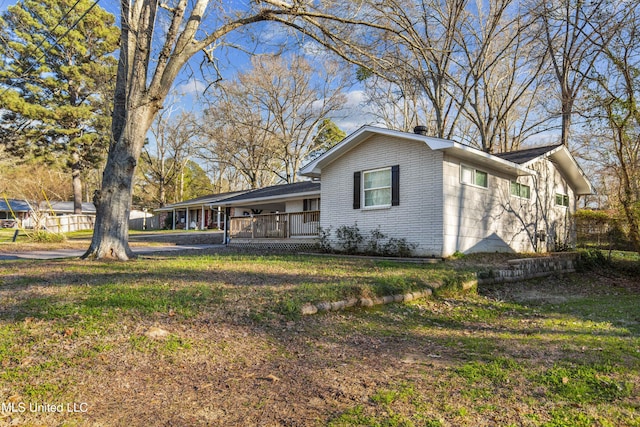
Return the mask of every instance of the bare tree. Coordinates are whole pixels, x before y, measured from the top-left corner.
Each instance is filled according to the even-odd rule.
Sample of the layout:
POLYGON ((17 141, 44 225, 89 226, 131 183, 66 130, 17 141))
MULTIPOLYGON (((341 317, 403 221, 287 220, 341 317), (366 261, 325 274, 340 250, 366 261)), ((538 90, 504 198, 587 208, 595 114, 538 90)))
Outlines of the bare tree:
POLYGON ((358 19, 348 8, 358 9, 358 5, 327 2, 312 3, 295 0, 264 0, 238 5, 209 0, 171 0, 165 3, 148 0, 121 0, 121 37, 120 56, 116 81, 111 143, 103 177, 101 191, 97 198, 97 215, 93 239, 84 257, 99 258, 109 257, 125 260, 134 256, 128 244, 128 219, 130 210, 134 175, 147 132, 181 69, 196 53, 203 51, 208 59, 213 62, 218 44, 231 33, 244 27, 267 21, 276 22, 288 27, 302 35, 339 50, 338 45, 346 30, 340 34, 333 24, 376 25, 358 19))
POLYGON ((475 126, 474 138, 468 142, 487 152, 508 151, 519 148, 520 144, 530 136, 545 129, 542 125, 549 117, 539 116, 534 110, 539 105, 540 83, 544 61, 536 61, 531 58, 531 40, 527 30, 531 23, 511 9, 514 2, 510 0, 494 0, 487 3, 486 11, 480 6, 467 20, 460 32, 460 44, 463 54, 463 61, 460 66, 468 71, 468 76, 464 81, 468 88, 460 87, 461 92, 468 91, 468 103, 459 105, 467 119, 475 126))
POLYGON ((342 92, 346 82, 338 64, 324 60, 322 64, 316 63, 314 68, 303 58, 299 56, 290 57, 260 56, 253 59, 253 71, 240 76, 239 80, 245 91, 248 100, 260 114, 260 122, 254 124, 263 128, 271 137, 275 150, 272 154, 279 162, 273 172, 283 181, 289 183, 296 182, 298 169, 311 152, 317 149, 314 138, 317 125, 330 114, 340 109, 346 100, 342 92))
MULTIPOLYGON (((637 24, 640 13, 640 2, 632 2, 626 6, 630 8, 628 18, 620 23, 613 37, 607 35, 611 40, 608 44, 602 46, 602 60, 597 71, 592 74, 590 96, 587 103, 589 107, 587 117, 593 126, 590 130, 598 139, 590 138, 587 152, 597 154, 592 158, 603 166, 604 172, 616 177, 617 199, 629 227, 629 237, 636 251, 640 252, 640 82, 637 77, 640 73, 640 31, 637 24)), ((599 34, 594 37, 596 43, 605 36, 599 34)))
POLYGON ((575 113, 576 102, 587 81, 589 74, 594 70, 603 48, 607 46, 615 33, 615 29, 628 13, 626 2, 612 2, 608 0, 596 0, 588 2, 580 0, 560 0, 551 2, 542 0, 535 3, 530 13, 537 19, 539 29, 538 38, 540 46, 539 58, 544 61, 550 58, 552 73, 558 85, 558 99, 560 104, 561 130, 560 143, 567 145, 570 137, 573 117, 575 113))
POLYGON ((145 164, 145 179, 152 185, 157 188, 156 202, 163 207, 167 201, 167 187, 175 183, 182 174, 187 162, 195 152, 195 144, 196 128, 190 115, 183 112, 175 115, 176 109, 172 107, 161 110, 156 117, 150 130, 155 140, 144 147, 141 157, 145 164))

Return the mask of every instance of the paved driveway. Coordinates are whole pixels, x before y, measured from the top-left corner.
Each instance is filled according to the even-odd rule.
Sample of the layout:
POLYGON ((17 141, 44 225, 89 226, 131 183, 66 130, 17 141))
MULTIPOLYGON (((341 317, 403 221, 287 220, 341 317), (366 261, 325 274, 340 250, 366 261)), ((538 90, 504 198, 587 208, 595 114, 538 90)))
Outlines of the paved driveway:
MULTIPOLYGON (((79 257, 85 253, 87 249, 61 249, 57 250, 43 250, 19 252, 10 252, 0 254, 0 260, 33 259, 47 259, 70 258, 79 257)), ((187 250, 201 250, 219 247, 221 248, 225 246, 221 244, 195 244, 193 245, 147 246, 131 247, 132 251, 138 255, 161 252, 167 252, 187 250)))

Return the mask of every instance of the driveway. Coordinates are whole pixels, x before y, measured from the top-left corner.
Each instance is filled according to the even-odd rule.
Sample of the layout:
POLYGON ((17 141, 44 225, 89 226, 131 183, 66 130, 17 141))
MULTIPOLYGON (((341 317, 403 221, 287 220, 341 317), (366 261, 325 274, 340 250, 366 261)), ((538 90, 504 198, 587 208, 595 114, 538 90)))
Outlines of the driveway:
MULTIPOLYGON (((0 254, 0 260, 35 259, 47 259, 70 258, 79 257, 85 253, 87 249, 59 249, 55 250, 39 250, 20 252, 9 252, 0 254)), ((224 248, 223 244, 195 244, 191 245, 145 246, 131 247, 132 251, 137 255, 141 255, 160 252, 167 252, 189 250, 199 250, 215 248, 219 247, 224 248)))

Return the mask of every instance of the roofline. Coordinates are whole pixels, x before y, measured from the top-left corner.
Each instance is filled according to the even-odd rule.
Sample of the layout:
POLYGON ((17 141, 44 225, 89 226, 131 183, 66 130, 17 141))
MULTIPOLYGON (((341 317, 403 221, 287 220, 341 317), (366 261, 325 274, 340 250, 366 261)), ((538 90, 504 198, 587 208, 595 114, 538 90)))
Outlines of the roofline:
MULTIPOLYGON (((215 206, 223 206, 227 207, 236 206, 241 206, 252 203, 259 202, 271 202, 279 200, 290 200, 304 198, 308 196, 320 195, 320 189, 316 190, 282 195, 271 196, 265 197, 257 197, 246 199, 235 200, 230 200, 215 206)), ((209 205, 213 207, 213 204, 209 205)))
POLYGON ((498 157, 475 148, 452 141, 409 132, 406 132, 371 126, 363 126, 344 139, 322 155, 305 165, 299 170, 298 174, 302 176, 317 177, 321 176, 321 164, 326 163, 331 163, 334 157, 342 155, 352 148, 348 147, 356 141, 362 142, 367 138, 367 134, 376 134, 390 136, 398 138, 421 142, 427 144, 431 150, 449 151, 455 153, 459 152, 466 153, 477 156, 496 165, 496 167, 502 167, 512 171, 518 175, 530 175, 535 173, 529 169, 518 164, 498 157))
POLYGON ((203 206, 207 206, 217 202, 221 201, 241 195, 254 190, 242 190, 230 193, 226 193, 229 195, 221 198, 220 195, 205 196, 196 201, 193 200, 175 203, 164 207, 153 209, 153 211, 163 212, 167 212, 172 211, 176 209, 183 209, 187 207, 196 206, 196 207, 203 206))
POLYGON ((578 173, 578 177, 571 177, 577 182, 574 182, 576 189, 576 194, 581 195, 585 195, 596 194, 591 183, 582 169, 568 149, 563 143, 554 149, 531 161, 525 164, 530 164, 534 160, 542 158, 550 158, 553 162, 553 156, 561 152, 565 154, 565 159, 572 163, 575 169, 578 173), (582 180, 582 182, 578 181, 582 180))

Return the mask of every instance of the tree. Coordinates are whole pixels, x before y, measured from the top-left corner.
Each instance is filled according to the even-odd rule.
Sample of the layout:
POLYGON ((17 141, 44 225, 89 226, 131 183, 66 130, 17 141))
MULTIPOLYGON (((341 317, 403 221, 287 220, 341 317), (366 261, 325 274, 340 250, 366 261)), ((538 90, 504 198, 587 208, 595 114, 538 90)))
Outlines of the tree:
POLYGON ((538 0, 531 11, 538 23, 538 41, 541 46, 539 56, 541 62, 550 59, 554 78, 558 86, 560 108, 561 128, 560 143, 568 145, 573 117, 575 113, 576 101, 579 97, 591 73, 595 68, 603 48, 607 46, 614 35, 620 22, 624 21, 629 9, 625 2, 613 2, 609 0, 596 0, 588 2, 581 0, 562 0, 554 1, 538 0))
POLYGON ((369 22, 356 20, 348 9, 360 10, 359 5, 327 2, 311 3, 298 1, 269 0, 229 5, 209 0, 175 0, 165 3, 148 0, 121 0, 121 42, 114 100, 112 127, 112 139, 103 176, 101 192, 97 198, 97 215, 92 242, 84 257, 100 258, 109 257, 125 260, 133 256, 128 244, 128 224, 134 175, 147 132, 183 66, 198 52, 203 51, 208 61, 215 61, 216 48, 230 34, 251 25, 267 21, 279 23, 315 41, 329 45, 338 43, 337 35, 329 24, 375 25, 369 22), (333 12, 332 7, 341 9, 333 12))
MULTIPOLYGON (((604 170, 604 174, 614 176, 616 184, 614 191, 629 228, 629 237, 636 251, 640 253, 640 49, 640 31, 637 25, 640 14, 640 4, 637 2, 627 5, 630 9, 628 18, 621 22, 610 42, 605 46, 601 46, 603 55, 599 68, 591 76, 591 84, 586 117, 591 123, 589 143, 587 153, 592 153, 592 159, 600 164, 604 170)), ((603 36, 599 34, 594 40, 601 40, 603 36)))
MULTIPOLYGON (((146 144, 142 153, 141 157, 145 165, 144 179, 157 189, 155 199, 160 208, 167 203, 167 188, 175 184, 183 173, 187 162, 195 152, 195 144, 196 128, 190 116, 184 112, 174 116, 175 108, 165 108, 157 115, 151 130, 154 139, 153 143, 146 144)), ((174 194, 174 202, 182 201, 181 195, 174 194)))
POLYGON ((81 177, 84 169, 96 167, 105 153, 111 110, 110 91, 116 71, 116 61, 112 54, 117 47, 119 31, 114 25, 114 17, 99 7, 93 7, 88 0, 82 0, 73 6, 62 0, 24 0, 9 8, 0 19, 0 62, 0 103, 3 107, 0 125, 9 138, 4 142, 10 152, 24 158, 32 156, 43 158, 49 162, 62 160, 71 173, 75 211, 81 213, 82 191, 81 177))
POLYGON ((325 117, 317 127, 317 132, 314 138, 313 146, 316 148, 308 154, 308 160, 313 160, 325 152, 344 139, 346 136, 345 132, 340 129, 331 119, 325 117))
POLYGON ((239 75, 235 80, 220 83, 212 95, 216 105, 207 112, 204 130, 213 146, 206 149, 218 161, 225 161, 244 175, 252 188, 277 180, 289 183, 296 182, 298 170, 305 159, 318 148, 314 136, 318 125, 329 114, 341 108, 346 100, 341 91, 345 87, 344 73, 340 73, 337 64, 326 61, 324 65, 314 68, 301 56, 283 57, 268 55, 261 55, 252 57, 252 69, 239 75))

